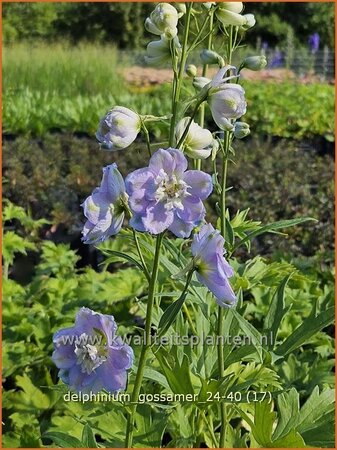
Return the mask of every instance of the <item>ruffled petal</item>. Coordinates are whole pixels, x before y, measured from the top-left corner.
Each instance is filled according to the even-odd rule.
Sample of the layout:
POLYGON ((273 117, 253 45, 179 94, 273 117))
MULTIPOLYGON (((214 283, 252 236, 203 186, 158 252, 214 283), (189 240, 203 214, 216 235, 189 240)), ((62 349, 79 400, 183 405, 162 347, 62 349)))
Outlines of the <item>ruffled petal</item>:
POLYGON ((150 159, 149 164, 149 168, 153 173, 157 175, 161 170, 161 169, 167 174, 171 175, 173 173, 176 164, 173 155, 167 150, 163 149, 159 149, 154 153, 150 159))
POLYGON ((109 360, 108 360, 97 369, 96 371, 100 381, 104 389, 111 393, 117 392, 121 390, 125 390, 127 383, 127 374, 126 370, 116 370, 113 366, 109 360))
POLYGON ((154 179, 155 177, 153 171, 148 168, 143 168, 134 171, 127 176, 125 181, 127 194, 129 195, 129 203, 131 210, 135 213, 139 213, 144 212, 149 205, 150 198, 154 196, 156 187, 154 179))
POLYGON ((188 192, 192 195, 201 199, 201 200, 205 200, 211 193, 213 189, 212 179, 210 175, 204 172, 197 170, 189 170, 184 173, 184 179, 188 186, 188 192))
POLYGON ((117 329, 117 325, 113 316, 97 313, 86 307, 82 307, 76 315, 75 326, 78 331, 79 337, 83 332, 90 335, 94 334, 94 328, 98 329, 103 331, 107 338, 109 345, 113 340, 117 329))
POLYGON ((174 214, 172 211, 168 211, 165 207, 164 203, 161 202, 147 209, 146 214, 143 218, 143 223, 146 230, 147 231, 153 234, 158 234, 164 231, 169 228, 172 223, 174 218, 174 214))
POLYGON ((112 346, 109 348, 109 352, 108 359, 110 363, 115 370, 126 370, 131 368, 133 363, 134 358, 134 354, 132 349, 130 346, 119 343, 117 346, 115 341, 112 346))
POLYGON ((176 236, 180 238, 188 238, 190 235, 192 231, 195 226, 192 222, 187 222, 183 220, 179 219, 180 218, 176 216, 174 219, 173 223, 170 225, 169 230, 170 231, 176 236))
POLYGON ((201 200, 197 197, 190 195, 192 196, 185 197, 182 202, 183 208, 176 211, 176 216, 180 219, 184 221, 191 222, 195 223, 195 227, 205 216, 205 208, 201 200))

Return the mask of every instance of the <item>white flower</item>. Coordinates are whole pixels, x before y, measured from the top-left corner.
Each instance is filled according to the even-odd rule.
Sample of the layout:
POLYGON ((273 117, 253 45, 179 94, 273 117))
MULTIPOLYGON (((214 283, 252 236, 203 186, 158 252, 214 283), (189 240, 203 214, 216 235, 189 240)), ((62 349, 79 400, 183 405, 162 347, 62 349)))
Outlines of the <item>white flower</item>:
POLYGON ((246 18, 240 14, 243 8, 243 2, 222 2, 224 3, 219 3, 219 7, 216 11, 216 16, 222 23, 225 26, 231 25, 236 26, 243 26, 246 22, 246 18))
MULTIPOLYGON (((192 158, 197 159, 205 159, 209 157, 212 151, 213 145, 213 139, 212 135, 210 131, 201 127, 196 123, 192 121, 185 139, 183 145, 183 150, 185 154, 192 158)), ((176 140, 178 143, 180 139, 190 120, 190 117, 186 117, 179 121, 179 122, 176 126, 175 132, 176 140)))
POLYGON ((146 19, 145 24, 145 28, 150 32, 154 34, 159 35, 165 34, 168 39, 173 39, 177 34, 178 12, 173 6, 167 3, 159 3, 154 10, 150 15, 150 17, 146 19))
POLYGON ((243 8, 243 3, 234 1, 235 2, 223 2, 219 3, 219 8, 225 10, 236 13, 238 14, 242 12, 243 8))
POLYGON ((139 115, 127 108, 119 106, 116 106, 105 115, 101 120, 99 124, 99 127, 96 133, 96 137, 101 144, 101 147, 106 150, 114 151, 126 148, 136 139, 141 127, 141 121, 139 115))
MULTIPOLYGON (((171 60, 170 40, 165 37, 163 34, 159 40, 150 42, 147 46, 147 54, 145 57, 145 62, 149 65, 155 67, 163 66, 166 62, 171 60)), ((179 51, 180 46, 177 36, 173 41, 174 45, 179 51)))
POLYGON ((247 30, 253 27, 256 23, 255 17, 254 14, 246 14, 242 16, 245 18, 245 22, 242 26, 243 29, 246 30, 247 30))
POLYGON ((236 119, 242 116, 246 113, 246 107, 245 92, 241 85, 227 82, 231 79, 236 77, 236 75, 223 78, 227 71, 236 68, 233 66, 225 66, 224 68, 220 69, 211 82, 204 88, 208 89, 207 101, 211 111, 214 120, 220 129, 227 131, 233 130, 233 126, 229 119, 236 119))

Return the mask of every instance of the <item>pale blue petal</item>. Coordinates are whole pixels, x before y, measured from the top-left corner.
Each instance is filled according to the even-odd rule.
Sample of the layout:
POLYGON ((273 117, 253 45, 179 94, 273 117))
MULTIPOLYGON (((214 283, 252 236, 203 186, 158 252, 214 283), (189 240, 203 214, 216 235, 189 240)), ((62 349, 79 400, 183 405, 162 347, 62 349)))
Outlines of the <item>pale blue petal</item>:
POLYGON ((198 197, 202 200, 205 200, 212 193, 213 187, 212 179, 210 175, 201 171, 197 170, 189 170, 185 172, 183 179, 189 187, 188 192, 194 196, 198 197))

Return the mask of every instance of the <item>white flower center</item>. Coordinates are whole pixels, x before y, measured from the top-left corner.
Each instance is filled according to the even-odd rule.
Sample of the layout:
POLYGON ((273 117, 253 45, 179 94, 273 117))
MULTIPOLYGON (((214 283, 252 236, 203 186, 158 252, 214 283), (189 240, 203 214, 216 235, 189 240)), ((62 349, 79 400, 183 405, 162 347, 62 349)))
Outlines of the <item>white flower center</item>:
POLYGON ((79 343, 75 343, 75 347, 76 347, 74 351, 77 357, 77 364, 81 365, 82 372, 85 373, 90 374, 104 362, 108 359, 107 358, 104 353, 104 348, 96 345, 89 344, 91 336, 89 336, 84 333, 79 337, 79 343))
POLYGON ((161 169, 155 181, 157 187, 155 195, 156 200, 165 202, 165 210, 171 210, 176 208, 179 209, 184 209, 182 201, 186 196, 190 195, 187 191, 189 186, 182 180, 177 179, 176 175, 172 175, 170 176, 161 169))

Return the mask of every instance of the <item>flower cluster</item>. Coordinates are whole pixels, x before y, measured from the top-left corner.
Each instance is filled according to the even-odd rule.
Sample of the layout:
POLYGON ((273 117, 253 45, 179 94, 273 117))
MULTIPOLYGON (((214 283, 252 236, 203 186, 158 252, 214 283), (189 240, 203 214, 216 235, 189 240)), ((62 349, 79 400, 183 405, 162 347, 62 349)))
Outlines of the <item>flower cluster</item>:
POLYGON ((72 389, 81 392, 98 392, 103 389, 112 393, 125 389, 127 381, 127 370, 131 368, 134 357, 132 348, 122 342, 121 338, 116 335, 117 326, 113 316, 99 314, 87 308, 81 308, 76 317, 74 327, 63 329, 55 333, 53 338, 54 350, 52 357, 55 364, 59 369, 59 378, 72 389))

